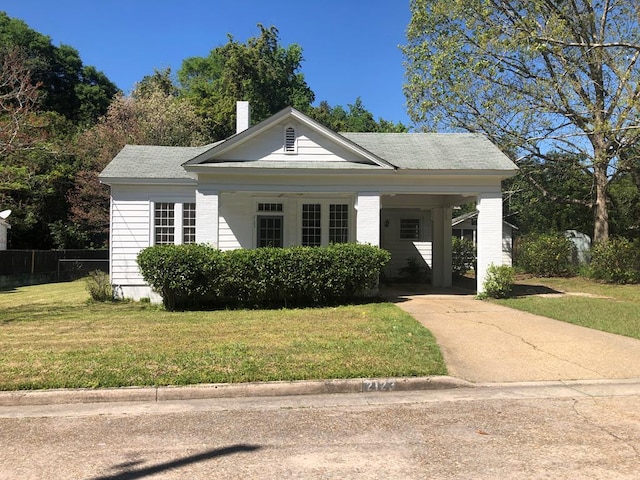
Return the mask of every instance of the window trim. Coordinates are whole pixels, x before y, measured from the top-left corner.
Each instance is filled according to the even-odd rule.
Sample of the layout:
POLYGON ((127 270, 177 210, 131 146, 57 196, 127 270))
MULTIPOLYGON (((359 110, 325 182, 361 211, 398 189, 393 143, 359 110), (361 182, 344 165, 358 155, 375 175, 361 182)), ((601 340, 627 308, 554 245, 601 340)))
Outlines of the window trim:
POLYGON ((256 217, 256 229, 255 236, 256 248, 262 248, 271 246, 269 245, 260 246, 260 236, 261 232, 260 221, 263 219, 276 219, 281 222, 280 229, 280 245, 274 247, 279 248, 284 247, 285 235, 285 220, 284 215, 280 214, 276 215, 269 215, 257 214, 256 217))
POLYGON ((152 225, 152 245, 170 245, 176 243, 176 209, 176 204, 173 202, 154 202, 153 206, 152 225))
POLYGON ((330 244, 330 229, 331 205, 347 205, 347 229, 346 242, 340 243, 347 243, 352 242, 355 234, 355 217, 356 215, 352 198, 339 197, 321 198, 309 198, 302 198, 298 200, 298 204, 296 222, 295 221, 297 245, 303 245, 303 205, 310 204, 320 204, 320 233, 321 237, 320 246, 326 246, 330 244))
POLYGON ((184 204, 193 204, 195 207, 195 215, 193 219, 194 224, 191 228, 195 228, 194 235, 197 235, 197 203, 194 197, 156 197, 149 200, 149 245, 153 246, 165 244, 180 245, 184 243, 185 226, 184 223, 184 204), (172 204, 174 213, 173 220, 173 243, 156 243, 156 204, 172 204))

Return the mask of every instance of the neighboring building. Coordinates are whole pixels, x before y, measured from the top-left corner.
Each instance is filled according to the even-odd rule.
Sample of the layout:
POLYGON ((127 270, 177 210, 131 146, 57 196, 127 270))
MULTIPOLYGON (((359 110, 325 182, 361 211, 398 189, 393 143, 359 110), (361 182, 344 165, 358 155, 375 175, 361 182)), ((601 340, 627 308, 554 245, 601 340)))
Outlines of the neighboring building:
MULTIPOLYGON (((459 238, 466 238, 472 241, 477 246, 477 233, 478 211, 473 211, 452 219, 452 236, 459 238)), ((511 266, 513 261, 513 232, 519 228, 503 220, 502 225, 502 259, 501 264, 511 266)))
POLYGON ((12 211, 6 210, 1 212, 0 213, 0 250, 7 250, 8 244, 8 230, 11 228, 7 219, 12 211))
POLYGON ((501 181, 515 174, 517 167, 494 145, 483 136, 474 134, 384 133, 336 133, 293 108, 287 108, 249 129, 248 103, 239 101, 238 133, 223 141, 200 147, 125 146, 100 175, 101 182, 111 186, 111 222, 110 239, 111 281, 128 297, 137 298, 153 296, 139 273, 136 257, 140 250, 153 244, 174 243, 208 243, 223 250, 264 246, 325 245, 331 242, 358 242, 378 245, 392 252, 390 274, 406 265, 408 258, 416 257, 430 266, 433 286, 451 285, 451 212, 454 205, 478 201, 478 286, 482 285, 487 267, 502 260, 502 208, 501 181))

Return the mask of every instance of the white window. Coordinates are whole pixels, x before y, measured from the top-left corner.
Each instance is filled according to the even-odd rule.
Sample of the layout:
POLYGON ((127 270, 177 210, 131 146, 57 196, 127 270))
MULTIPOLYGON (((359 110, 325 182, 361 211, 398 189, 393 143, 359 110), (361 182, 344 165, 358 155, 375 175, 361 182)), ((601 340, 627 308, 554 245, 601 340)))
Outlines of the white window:
POLYGON ((153 244, 159 245, 168 244, 195 243, 196 229, 196 204, 192 202, 179 203, 177 202, 155 202, 153 210, 153 244))
POLYGON ((329 243, 344 243, 348 242, 349 234, 349 204, 330 204, 329 209, 329 243))
POLYGON ((154 215, 154 242, 156 245, 173 244, 175 239, 175 203, 160 202, 155 204, 154 215))
POLYGON ((279 248, 284 246, 284 207, 282 202, 272 202, 267 200, 262 202, 257 203, 256 230, 256 245, 258 248, 263 247, 275 247, 279 248))
POLYGON ((196 242, 196 203, 183 203, 183 244, 190 244, 196 242))
POLYGON ((301 244, 304 246, 320 246, 322 243, 322 239, 321 204, 302 204, 302 239, 301 244))
POLYGON ((284 136, 284 152, 287 154, 297 154, 297 149, 296 134, 295 129, 291 126, 285 127, 284 136))
POLYGON ((347 203, 333 203, 330 201, 316 201, 301 204, 300 224, 301 228, 300 233, 300 243, 304 246, 315 246, 326 245, 330 243, 345 243, 349 241, 350 225, 350 205, 347 203))
POLYGON ((258 203, 258 211, 261 212, 283 212, 283 204, 281 203, 258 203))

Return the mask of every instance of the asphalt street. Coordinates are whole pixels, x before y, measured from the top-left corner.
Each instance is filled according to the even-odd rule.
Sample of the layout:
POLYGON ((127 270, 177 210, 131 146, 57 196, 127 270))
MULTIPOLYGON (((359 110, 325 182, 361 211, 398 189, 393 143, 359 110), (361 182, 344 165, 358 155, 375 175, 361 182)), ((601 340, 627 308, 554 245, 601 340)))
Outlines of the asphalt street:
POLYGON ((636 479, 640 470, 640 382, 634 380, 492 384, 442 390, 186 400, 182 401, 4 406, 0 408, 0 479, 7 479, 252 479, 292 478, 329 479, 636 479))

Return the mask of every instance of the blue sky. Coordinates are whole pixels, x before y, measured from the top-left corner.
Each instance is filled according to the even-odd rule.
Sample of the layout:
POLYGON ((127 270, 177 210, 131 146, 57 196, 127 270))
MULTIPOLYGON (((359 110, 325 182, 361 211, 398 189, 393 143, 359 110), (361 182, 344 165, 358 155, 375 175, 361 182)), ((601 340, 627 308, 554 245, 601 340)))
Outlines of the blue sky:
POLYGON ((302 69, 308 84, 316 94, 316 102, 326 100, 332 105, 346 105, 359 96, 375 117, 409 124, 402 87, 404 79, 403 58, 398 46, 405 43, 405 31, 410 19, 408 0, 122 0, 0 0, 0 10, 13 17, 22 19, 33 29, 51 37, 54 45, 66 44, 78 49, 84 64, 91 65, 102 71, 125 92, 129 92, 134 84, 156 68, 171 67, 175 73, 180 67, 183 59, 193 56, 206 56, 210 50, 227 42, 227 32, 242 42, 258 34, 257 23, 278 27, 282 45, 297 43, 303 48, 304 61, 302 69))

